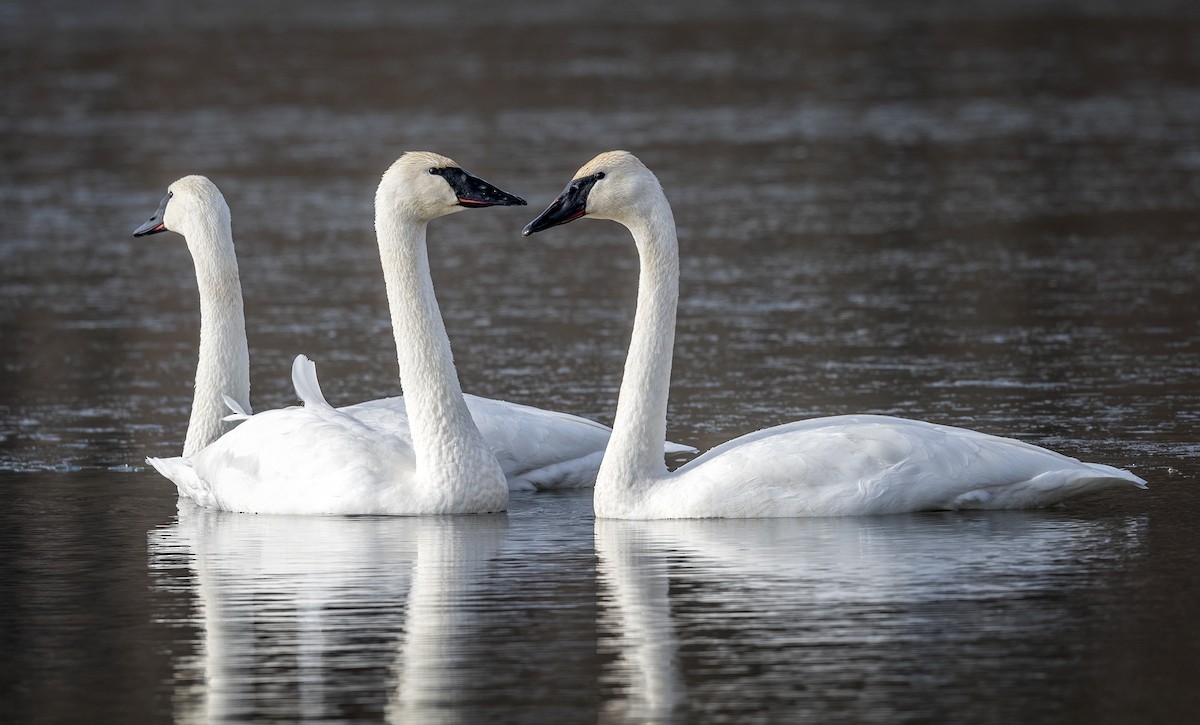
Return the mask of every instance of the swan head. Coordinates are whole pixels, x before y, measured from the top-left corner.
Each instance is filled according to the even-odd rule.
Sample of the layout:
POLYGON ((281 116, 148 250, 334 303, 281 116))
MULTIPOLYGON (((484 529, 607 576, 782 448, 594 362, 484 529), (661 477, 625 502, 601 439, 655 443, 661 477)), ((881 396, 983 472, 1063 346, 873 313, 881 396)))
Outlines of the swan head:
POLYGON ((197 225, 211 226, 217 224, 229 225, 230 212, 223 196, 214 183, 204 176, 190 175, 181 178, 172 183, 152 217, 133 231, 133 237, 140 237, 171 230, 189 237, 197 225))
POLYGON ((376 209, 398 212, 401 216, 424 222, 467 209, 494 206, 518 206, 527 204, 523 198, 504 191, 465 170, 450 158, 431 152, 406 152, 384 173, 376 195, 376 209))
POLYGON ((599 154, 581 168, 563 191, 543 212, 523 229, 522 234, 526 236, 585 216, 616 221, 628 226, 664 198, 662 188, 654 174, 634 154, 619 150, 599 154))

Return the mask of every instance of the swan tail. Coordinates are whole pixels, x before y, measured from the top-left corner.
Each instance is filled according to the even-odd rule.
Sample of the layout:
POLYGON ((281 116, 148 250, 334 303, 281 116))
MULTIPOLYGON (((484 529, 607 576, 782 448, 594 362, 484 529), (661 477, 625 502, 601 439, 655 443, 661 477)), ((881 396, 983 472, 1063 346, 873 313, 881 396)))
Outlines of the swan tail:
POLYGON ((675 454, 695 454, 699 452, 697 448, 688 445, 676 443, 667 440, 664 444, 664 453, 668 455, 675 454))
POLYGON ((180 495, 189 498, 199 505, 211 508, 215 507, 216 502, 210 486, 204 481, 200 477, 187 459, 180 457, 161 459, 152 457, 145 459, 147 463, 154 467, 160 474, 175 483, 180 495))
POLYGON ((962 494, 953 500, 947 508, 952 510, 965 509, 991 509, 1036 508, 1058 504, 1070 498, 1124 485, 1133 485, 1141 489, 1147 489, 1147 482, 1131 472, 1102 464, 1085 464, 1078 468, 1046 472, 1020 484, 1010 484, 998 487, 982 487, 962 494))
POLYGON ((536 469, 527 470, 509 477, 509 491, 535 490, 542 491, 591 487, 595 485, 597 474, 605 451, 601 450, 575 459, 553 463, 536 469))
POLYGON ((1072 471, 1057 475, 1047 474, 1033 478, 1033 483, 1049 493, 1055 503, 1080 495, 1088 494, 1117 486, 1133 485, 1141 489, 1147 489, 1147 484, 1145 480, 1125 470, 1101 464, 1088 464, 1086 469, 1072 471))
POLYGON ((250 418, 252 413, 231 397, 227 395, 222 396, 224 404, 233 412, 231 414, 224 417, 223 421, 241 421, 250 418))
POLYGON ((301 353, 295 359, 292 366, 292 381, 297 395, 303 402, 306 407, 332 409, 331 405, 327 402, 321 390, 317 376, 315 363, 301 353))
POLYGON ((1126 470, 1103 464, 1088 464, 1090 468, 1097 474, 1091 477, 1094 479, 1104 481, 1109 481, 1111 485, 1118 485, 1122 482, 1129 483, 1141 489, 1148 489, 1148 482, 1142 478, 1126 470))

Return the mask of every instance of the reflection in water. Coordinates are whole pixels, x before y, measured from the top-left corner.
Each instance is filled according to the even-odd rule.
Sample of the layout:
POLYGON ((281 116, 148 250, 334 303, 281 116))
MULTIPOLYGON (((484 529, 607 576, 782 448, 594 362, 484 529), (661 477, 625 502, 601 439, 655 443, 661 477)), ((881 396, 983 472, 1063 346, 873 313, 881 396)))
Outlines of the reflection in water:
POLYGON ((466 719, 455 707, 461 683, 469 677, 473 665, 468 644, 477 637, 482 623, 487 621, 476 609, 474 599, 486 577, 484 567, 497 553, 506 532, 507 518, 502 514, 493 516, 421 517, 415 522, 417 534, 417 554, 408 601, 404 642, 397 663, 395 696, 387 707, 388 721, 399 723, 457 722, 466 719))
POLYGON ((670 715, 684 696, 684 685, 679 670, 677 644, 672 623, 668 593, 669 581, 666 553, 647 540, 645 526, 631 526, 625 521, 598 519, 595 523, 595 542, 599 575, 603 588, 600 598, 601 635, 598 643, 600 651, 615 650, 615 661, 609 682, 623 696, 606 701, 605 717, 615 722, 633 720, 660 720, 670 715))
POLYGON ((792 703, 812 715, 833 716, 852 704, 862 716, 961 714, 981 705, 969 695, 983 677, 991 686, 1017 691, 1037 678, 1019 665, 1026 658, 1043 671, 1078 664, 1053 643, 1072 628, 1075 607, 1083 607, 1074 590, 1135 555, 1147 529, 1145 518, 1099 521, 1023 512, 835 519, 740 521, 595 521, 595 543, 602 583, 600 650, 616 650, 609 676, 617 692, 607 711, 615 719, 665 719, 685 708, 692 714, 751 716, 767 699, 792 703))
POLYGON ((505 517, 352 518, 251 516, 210 511, 181 500, 178 523, 149 533, 151 567, 159 570, 188 566, 193 576, 183 582, 200 603, 194 622, 203 628, 203 642, 195 658, 176 659, 176 720, 184 723, 262 717, 279 720, 390 716, 398 722, 454 719, 452 710, 438 711, 452 703, 452 686, 463 668, 458 656, 471 633, 467 599, 480 571, 501 544, 507 524, 505 517))
POLYGON ((1149 524, 1144 516, 1097 520, 1054 511, 755 521, 595 521, 591 541, 570 500, 554 501, 536 515, 428 518, 328 518, 245 516, 181 505, 178 523, 150 532, 149 548, 162 590, 179 583, 196 608, 162 618, 198 628, 194 656, 174 655, 174 715, 179 722, 226 720, 369 719, 396 722, 460 722, 511 712, 554 712, 567 719, 598 713, 602 721, 738 720, 770 713, 801 713, 820 721, 853 711, 863 720, 986 718, 1021 712, 1057 719, 1070 711, 1066 700, 1036 695, 1049 683, 1068 685, 1095 670, 1085 658, 1107 634, 1108 623, 1089 614, 1113 573, 1137 569, 1147 547, 1149 524), (592 569, 579 564, 596 554, 597 628, 571 621, 570 612, 592 597, 592 569), (539 604, 538 582, 554 588, 552 608, 539 604), (565 695, 596 693, 595 711, 565 695), (1006 697, 980 697, 981 687, 1006 697))

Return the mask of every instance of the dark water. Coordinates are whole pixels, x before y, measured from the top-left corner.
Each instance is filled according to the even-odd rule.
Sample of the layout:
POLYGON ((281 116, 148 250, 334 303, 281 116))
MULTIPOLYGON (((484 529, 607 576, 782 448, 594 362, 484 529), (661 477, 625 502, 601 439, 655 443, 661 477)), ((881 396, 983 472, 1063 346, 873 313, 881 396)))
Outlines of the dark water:
POLYGON ((509 3, 467 8, 400 3, 0 2, 0 652, 0 721, 280 720, 507 721, 1185 721, 1200 705, 1200 489, 1200 328, 1200 13, 1191 2, 997 2, 982 8, 945 2, 509 3), (610 147, 633 150, 659 175, 676 212, 684 262, 669 435, 705 448, 758 427, 814 415, 878 411, 1002 433, 1142 474, 1151 490, 1112 492, 1050 511, 779 522, 594 522, 587 494, 514 495, 508 516, 416 520, 241 517, 176 507, 175 492, 141 460, 179 452, 186 425, 198 322, 191 262, 179 237, 129 238, 177 176, 206 173, 230 200, 245 292, 256 409, 293 403, 287 365, 298 351, 315 358, 329 399, 343 404, 400 392, 370 213, 377 177, 403 149, 435 149, 530 202, 530 208, 456 214, 431 230, 433 272, 466 390, 610 420, 634 304, 636 256, 619 226, 586 221, 526 240, 517 233, 589 157, 610 147))

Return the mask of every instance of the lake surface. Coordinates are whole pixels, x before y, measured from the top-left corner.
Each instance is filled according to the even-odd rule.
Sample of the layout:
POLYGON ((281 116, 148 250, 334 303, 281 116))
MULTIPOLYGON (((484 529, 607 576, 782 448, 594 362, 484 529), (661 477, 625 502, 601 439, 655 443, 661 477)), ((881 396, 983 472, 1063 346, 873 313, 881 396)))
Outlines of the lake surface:
POLYGON ((1200 385, 1200 10, 1191 2, 996 2, 984 9, 945 2, 509 3, 465 11, 407 3, 0 2, 0 493, 0 719, 7 722, 448 721, 1173 722, 1200 709, 1200 385), (593 520, 589 492, 513 496, 508 515, 428 519, 250 517, 196 510, 142 461, 180 451, 187 423, 198 331, 195 277, 181 237, 130 238, 178 176, 208 174, 230 201, 245 293, 255 409, 294 404, 288 364, 301 351, 316 360, 327 397, 338 405, 400 392, 371 216, 377 178, 404 149, 439 150, 531 205, 453 215, 430 228, 432 271, 466 391, 611 421, 636 293, 636 256, 624 229, 588 220, 525 240, 518 232, 597 151, 627 147, 657 173, 673 206, 681 238, 681 296, 668 435, 705 449, 747 431, 799 418, 857 412, 894 414, 1003 434, 1139 473, 1151 490, 1112 491, 1046 511, 916 515, 855 519, 625 523, 593 520))

